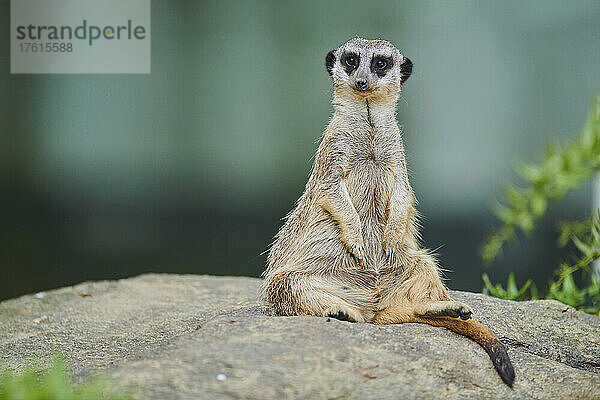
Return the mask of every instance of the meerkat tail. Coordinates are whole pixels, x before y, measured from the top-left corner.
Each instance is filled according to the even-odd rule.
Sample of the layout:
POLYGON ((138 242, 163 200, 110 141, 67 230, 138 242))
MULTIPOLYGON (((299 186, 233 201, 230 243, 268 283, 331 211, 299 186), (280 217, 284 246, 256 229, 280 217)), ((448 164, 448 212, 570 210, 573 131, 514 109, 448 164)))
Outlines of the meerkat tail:
POLYGON ((478 343, 488 354, 495 368, 503 381, 511 388, 514 382, 515 374, 514 369, 506 350, 504 346, 499 339, 489 328, 478 321, 473 319, 465 320, 447 317, 429 317, 415 316, 409 322, 417 322, 439 327, 444 327, 469 338, 478 343))

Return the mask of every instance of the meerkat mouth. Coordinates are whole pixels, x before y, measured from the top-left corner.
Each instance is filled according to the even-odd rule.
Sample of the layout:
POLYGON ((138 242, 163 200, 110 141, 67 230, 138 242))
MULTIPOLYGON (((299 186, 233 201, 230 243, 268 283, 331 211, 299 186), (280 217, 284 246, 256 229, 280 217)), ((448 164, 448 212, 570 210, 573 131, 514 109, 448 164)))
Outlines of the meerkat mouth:
POLYGON ((352 92, 360 96, 361 97, 366 97, 373 93, 374 91, 374 89, 370 87, 364 89, 360 89, 350 85, 350 87, 352 90, 352 92))

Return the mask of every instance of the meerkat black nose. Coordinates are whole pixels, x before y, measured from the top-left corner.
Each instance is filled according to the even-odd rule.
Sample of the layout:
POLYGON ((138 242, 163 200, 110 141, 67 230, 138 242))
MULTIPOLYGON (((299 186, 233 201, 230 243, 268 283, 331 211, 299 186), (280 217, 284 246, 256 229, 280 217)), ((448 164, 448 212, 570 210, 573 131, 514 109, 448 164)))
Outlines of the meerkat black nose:
POLYGON ((367 88, 368 84, 367 80, 365 79, 357 79, 355 82, 355 87, 360 90, 364 90, 367 88))

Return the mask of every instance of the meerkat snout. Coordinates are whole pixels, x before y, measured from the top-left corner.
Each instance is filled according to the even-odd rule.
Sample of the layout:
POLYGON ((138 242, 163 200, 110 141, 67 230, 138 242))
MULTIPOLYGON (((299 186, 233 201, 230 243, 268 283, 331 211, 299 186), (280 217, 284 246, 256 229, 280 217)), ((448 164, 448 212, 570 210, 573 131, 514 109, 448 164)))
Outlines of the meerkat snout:
POLYGON ((357 78, 354 82, 355 88, 359 90, 366 90, 368 87, 368 82, 366 79, 362 78, 357 78))

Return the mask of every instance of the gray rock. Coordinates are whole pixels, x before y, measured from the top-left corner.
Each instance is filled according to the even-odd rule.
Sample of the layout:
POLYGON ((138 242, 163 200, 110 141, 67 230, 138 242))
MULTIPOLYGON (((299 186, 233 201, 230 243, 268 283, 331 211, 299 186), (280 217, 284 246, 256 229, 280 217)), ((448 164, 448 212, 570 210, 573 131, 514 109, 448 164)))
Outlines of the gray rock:
POLYGON ((517 373, 513 390, 502 383, 483 349, 470 340, 444 329, 417 324, 380 326, 349 323, 327 318, 271 316, 258 297, 260 280, 251 278, 165 275, 152 274, 118 281, 93 282, 0 302, 0 362, 18 370, 37 357, 47 357, 52 350, 59 349, 65 354, 72 368, 75 379, 80 380, 98 371, 104 371, 118 386, 139 388, 138 397, 146 399, 289 399, 396 399, 400 398, 547 399, 600 399, 600 318, 582 313, 555 301, 511 302, 473 293, 453 292, 454 297, 471 305, 476 318, 491 327, 507 346, 517 373))

